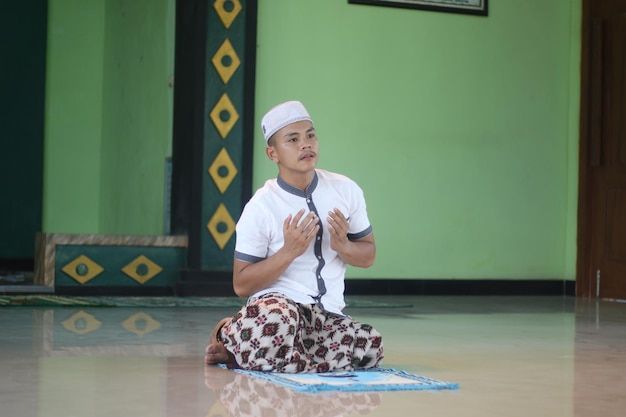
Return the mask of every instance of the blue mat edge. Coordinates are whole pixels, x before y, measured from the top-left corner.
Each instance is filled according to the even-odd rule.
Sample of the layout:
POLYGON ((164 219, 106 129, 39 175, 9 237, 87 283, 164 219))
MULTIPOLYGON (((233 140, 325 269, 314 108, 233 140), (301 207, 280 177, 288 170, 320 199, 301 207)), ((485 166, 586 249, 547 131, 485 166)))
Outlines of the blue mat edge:
POLYGON ((381 385, 375 386, 360 384, 353 384, 339 387, 335 385, 327 384, 320 384, 310 385, 296 382, 282 377, 277 373, 236 369, 234 371, 270 381, 293 389, 298 392, 313 393, 332 391, 343 392, 356 392, 397 391, 414 391, 437 390, 458 390, 461 384, 442 381, 427 377, 421 376, 403 371, 399 371, 392 368, 376 368, 372 369, 357 370, 360 372, 381 372, 394 373, 407 378, 428 384, 426 385, 400 384, 381 385))

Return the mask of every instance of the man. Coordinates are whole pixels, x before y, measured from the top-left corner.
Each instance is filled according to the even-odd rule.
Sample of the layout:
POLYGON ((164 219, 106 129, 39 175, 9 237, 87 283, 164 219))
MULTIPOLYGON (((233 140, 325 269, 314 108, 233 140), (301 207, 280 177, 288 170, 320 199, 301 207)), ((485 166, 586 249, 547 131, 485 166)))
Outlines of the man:
POLYGON ((377 367, 383 359, 382 336, 369 325, 357 322, 341 313, 345 305, 343 297, 346 265, 366 268, 374 264, 376 248, 362 190, 350 178, 316 168, 319 145, 312 119, 300 101, 288 101, 273 108, 261 119, 266 145, 266 156, 278 166, 278 177, 267 181, 247 203, 237 224, 237 236, 233 269, 233 285, 237 296, 250 298, 235 317, 223 319, 212 332, 211 343, 207 346, 205 360, 207 364, 226 363, 229 368, 235 368, 292 373, 301 372, 322 372, 377 367))

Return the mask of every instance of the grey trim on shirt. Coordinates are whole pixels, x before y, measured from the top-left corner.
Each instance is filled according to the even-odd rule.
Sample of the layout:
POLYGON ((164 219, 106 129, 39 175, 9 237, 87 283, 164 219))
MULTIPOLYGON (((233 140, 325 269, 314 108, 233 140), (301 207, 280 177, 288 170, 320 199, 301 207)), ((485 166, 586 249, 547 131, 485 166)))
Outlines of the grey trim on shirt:
POLYGON ((291 194, 301 197, 306 198, 311 196, 313 192, 316 188, 318 183, 318 176, 316 171, 314 171, 314 177, 309 186, 304 191, 287 183, 279 176, 277 178, 277 182, 281 189, 291 194))
POLYGON ((257 263, 267 258, 258 257, 236 251, 235 250, 234 255, 235 259, 246 262, 253 263, 257 263))
POLYGON ((350 234, 350 233, 347 234, 347 238, 351 241, 355 241, 367 236, 372 233, 373 230, 371 225, 363 231, 362 232, 350 234))

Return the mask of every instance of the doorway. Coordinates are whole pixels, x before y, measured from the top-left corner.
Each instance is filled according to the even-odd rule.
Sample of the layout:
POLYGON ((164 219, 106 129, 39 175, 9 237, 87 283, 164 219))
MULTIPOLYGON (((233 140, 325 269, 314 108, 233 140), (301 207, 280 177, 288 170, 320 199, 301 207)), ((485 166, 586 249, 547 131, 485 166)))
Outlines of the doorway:
POLYGON ((6 2, 0 15, 0 55, 3 59, 0 69, 0 76, 3 81, 3 91, 0 97, 0 115, 2 130, 0 134, 0 283, 16 283, 33 278, 26 275, 33 270, 36 232, 41 232, 43 175, 44 112, 47 25, 47 0, 38 0, 29 2, 6 2))
POLYGON ((580 164, 579 225, 579 236, 577 278, 577 296, 616 299, 626 299, 626 116, 626 26, 626 2, 619 0, 583 0, 583 20, 580 164))

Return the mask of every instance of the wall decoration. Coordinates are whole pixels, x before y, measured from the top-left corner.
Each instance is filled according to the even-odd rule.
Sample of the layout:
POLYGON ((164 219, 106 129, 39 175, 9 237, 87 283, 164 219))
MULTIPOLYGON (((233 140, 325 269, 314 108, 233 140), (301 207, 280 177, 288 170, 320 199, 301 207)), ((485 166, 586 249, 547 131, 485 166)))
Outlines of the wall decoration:
POLYGON ((348 3, 354 4, 370 5, 403 8, 418 9, 443 12, 469 14, 473 15, 488 16, 488 0, 348 0, 348 3))

